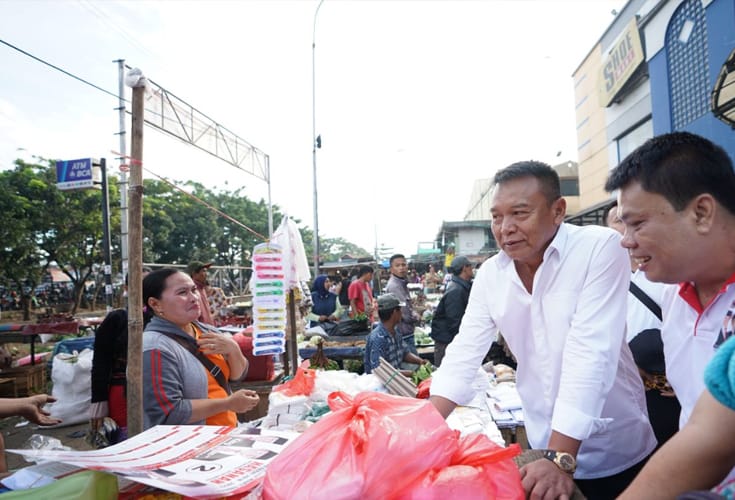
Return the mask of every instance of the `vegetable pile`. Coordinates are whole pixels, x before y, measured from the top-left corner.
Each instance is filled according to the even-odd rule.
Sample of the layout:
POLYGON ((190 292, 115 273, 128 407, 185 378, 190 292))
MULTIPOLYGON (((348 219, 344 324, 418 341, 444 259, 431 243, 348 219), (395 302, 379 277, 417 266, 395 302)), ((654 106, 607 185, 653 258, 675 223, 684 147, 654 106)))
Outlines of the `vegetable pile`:
POLYGON ((421 382, 431 377, 433 371, 433 367, 429 362, 420 366, 416 371, 411 374, 411 378, 414 384, 418 385, 421 382))
POLYGON ((319 337, 319 342, 317 345, 317 349, 314 355, 310 359, 310 369, 325 370, 339 370, 339 365, 337 361, 328 359, 324 354, 323 349, 323 343, 319 337))

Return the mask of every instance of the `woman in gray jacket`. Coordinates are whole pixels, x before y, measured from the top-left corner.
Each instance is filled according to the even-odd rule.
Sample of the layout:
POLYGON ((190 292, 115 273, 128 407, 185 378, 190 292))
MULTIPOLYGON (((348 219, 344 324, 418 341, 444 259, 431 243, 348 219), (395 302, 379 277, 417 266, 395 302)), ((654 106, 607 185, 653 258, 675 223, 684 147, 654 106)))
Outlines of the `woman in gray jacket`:
POLYGON ((144 429, 159 424, 200 424, 237 426, 237 413, 246 412, 258 405, 259 397, 253 390, 230 391, 229 382, 242 379, 247 371, 248 364, 239 347, 229 334, 222 334, 213 327, 197 322, 200 312, 199 291, 189 275, 174 269, 166 268, 149 273, 143 280, 144 304, 152 318, 145 328, 143 338, 143 351, 144 429))

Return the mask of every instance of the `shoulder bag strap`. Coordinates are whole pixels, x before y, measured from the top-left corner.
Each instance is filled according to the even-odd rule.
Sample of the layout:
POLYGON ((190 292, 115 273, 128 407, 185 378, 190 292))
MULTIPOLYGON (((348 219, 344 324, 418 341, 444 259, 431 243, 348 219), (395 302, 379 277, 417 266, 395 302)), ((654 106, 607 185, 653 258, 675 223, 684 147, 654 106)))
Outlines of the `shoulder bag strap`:
POLYGON ((215 379, 221 387, 225 390, 228 395, 232 393, 230 385, 220 368, 198 349, 196 344, 174 334, 163 332, 158 332, 170 338, 178 343, 196 357, 200 362, 215 379))
POLYGON ((633 282, 631 280, 629 288, 630 292, 639 300, 661 321, 662 319, 662 311, 660 306, 638 286, 633 282))

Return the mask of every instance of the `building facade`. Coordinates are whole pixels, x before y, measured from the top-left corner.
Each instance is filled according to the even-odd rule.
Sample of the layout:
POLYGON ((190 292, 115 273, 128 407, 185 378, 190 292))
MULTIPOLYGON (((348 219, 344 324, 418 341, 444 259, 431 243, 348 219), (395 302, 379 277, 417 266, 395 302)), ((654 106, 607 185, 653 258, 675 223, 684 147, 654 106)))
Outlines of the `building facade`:
POLYGON ((712 96, 725 62, 735 48, 735 0, 630 0, 625 6, 573 74, 577 125, 579 167, 580 211, 568 219, 577 224, 600 223, 603 210, 612 198, 604 190, 604 183, 609 171, 634 149, 653 136, 675 131, 689 131, 706 137, 720 145, 735 159, 735 130, 713 114, 712 96))

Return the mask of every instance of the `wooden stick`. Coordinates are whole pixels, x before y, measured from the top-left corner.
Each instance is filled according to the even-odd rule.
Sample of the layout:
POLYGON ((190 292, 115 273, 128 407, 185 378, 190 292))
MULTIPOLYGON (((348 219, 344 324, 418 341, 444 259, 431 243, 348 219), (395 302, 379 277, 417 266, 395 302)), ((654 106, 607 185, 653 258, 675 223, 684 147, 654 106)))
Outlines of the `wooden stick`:
POLYGON ((129 250, 128 283, 128 343, 127 366, 127 416, 128 436, 132 437, 142 432, 143 428, 142 340, 143 324, 142 283, 142 214, 143 180, 142 172, 145 87, 133 87, 131 155, 135 161, 131 161, 129 187, 129 222, 128 245, 129 250))
POLYGON ((380 365, 373 370, 376 375, 382 381, 389 393, 400 396, 409 397, 416 397, 418 391, 416 386, 409 380, 401 374, 399 370, 394 367, 383 358, 381 356, 380 361, 380 365))

